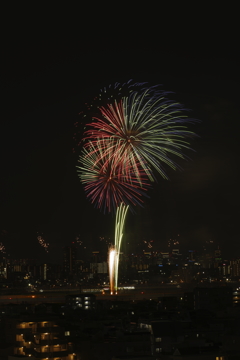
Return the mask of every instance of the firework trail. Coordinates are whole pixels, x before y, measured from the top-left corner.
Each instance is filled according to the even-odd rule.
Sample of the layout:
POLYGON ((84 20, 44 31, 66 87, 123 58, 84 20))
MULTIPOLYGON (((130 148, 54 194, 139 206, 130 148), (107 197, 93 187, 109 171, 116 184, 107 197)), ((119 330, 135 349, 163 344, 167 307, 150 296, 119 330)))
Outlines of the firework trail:
POLYGON ((116 256, 116 250, 114 246, 111 246, 109 249, 108 260, 109 270, 109 274, 110 290, 110 294, 112 295, 114 294, 115 282, 115 274, 116 256))
POLYGON ((115 261, 114 271, 115 283, 115 291, 117 294, 118 286, 118 276, 119 260, 121 245, 122 240, 123 236, 123 232, 125 221, 126 215, 128 210, 128 206, 124 205, 126 204, 121 203, 117 210, 116 216, 115 231, 115 246, 116 250, 115 261))
POLYGON ((178 103, 171 101, 166 97, 167 93, 160 90, 157 86, 148 87, 146 83, 136 83, 129 82, 122 85, 118 83, 103 89, 91 104, 87 106, 87 112, 83 115, 86 126, 82 140, 83 148, 79 161, 82 165, 78 167, 79 175, 87 196, 96 206, 105 211, 116 212, 115 243, 114 250, 109 251, 110 258, 109 263, 110 278, 115 277, 115 292, 117 290, 119 257, 125 219, 129 206, 142 204, 142 196, 151 182, 155 181, 155 173, 159 173, 163 178, 168 179, 164 166, 169 166, 175 170, 179 168, 174 158, 186 158, 182 151, 190 148, 186 138, 192 138, 195 134, 188 130, 186 125, 192 122, 184 115, 182 106, 178 103))

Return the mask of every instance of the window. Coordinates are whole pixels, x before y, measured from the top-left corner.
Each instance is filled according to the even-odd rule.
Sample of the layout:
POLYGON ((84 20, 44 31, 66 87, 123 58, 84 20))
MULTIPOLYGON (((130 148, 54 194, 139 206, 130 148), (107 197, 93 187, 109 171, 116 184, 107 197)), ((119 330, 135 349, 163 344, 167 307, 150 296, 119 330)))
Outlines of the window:
POLYGON ((161 342, 162 340, 162 338, 158 337, 156 338, 156 342, 161 342))
POLYGON ((56 352, 61 351, 61 346, 59 345, 54 345, 53 348, 53 352, 56 352))
POLYGON ((70 336, 70 331, 65 331, 65 336, 70 336))

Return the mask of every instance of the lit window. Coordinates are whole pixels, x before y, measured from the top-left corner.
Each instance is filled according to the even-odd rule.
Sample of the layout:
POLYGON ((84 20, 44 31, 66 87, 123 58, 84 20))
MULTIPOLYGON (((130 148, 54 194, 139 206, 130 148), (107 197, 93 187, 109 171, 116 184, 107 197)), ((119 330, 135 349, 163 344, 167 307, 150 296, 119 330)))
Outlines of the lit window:
POLYGON ((70 331, 65 331, 65 336, 70 336, 70 331))
POLYGON ((156 342, 161 342, 162 340, 162 338, 158 337, 157 339, 156 337, 156 342))

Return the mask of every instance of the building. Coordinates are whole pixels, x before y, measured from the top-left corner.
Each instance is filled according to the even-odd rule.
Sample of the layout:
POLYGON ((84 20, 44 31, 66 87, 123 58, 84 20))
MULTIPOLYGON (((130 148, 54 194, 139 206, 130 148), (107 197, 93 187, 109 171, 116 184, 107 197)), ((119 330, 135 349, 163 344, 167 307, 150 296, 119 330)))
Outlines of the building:
POLYGON ((233 291, 232 287, 228 286, 224 286, 220 287, 213 287, 209 288, 205 287, 201 288, 195 288, 194 291, 194 308, 195 310, 202 309, 206 309, 212 311, 224 310, 228 308, 233 306, 233 291))
POLYGON ((79 294, 67 295, 66 298, 66 306, 71 309, 76 310, 76 309, 89 310, 94 310, 96 307, 96 297, 94 294, 90 293, 81 293, 79 294))
POLYGON ((25 356, 43 360, 78 360, 76 353, 73 350, 73 344, 65 337, 64 328, 60 326, 56 318, 44 315, 44 317, 33 315, 28 317, 23 316, 20 318, 10 318, 6 323, 6 340, 14 344, 12 355, 25 356))
POLYGON ((152 355, 158 355, 161 353, 168 353, 168 354, 172 353, 174 347, 184 341, 184 335, 182 327, 180 322, 166 321, 152 321, 150 328, 152 340, 152 355))
POLYGON ((230 261, 231 271, 231 276, 234 277, 240 277, 240 259, 238 259, 230 261))
POLYGON ((72 243, 71 246, 64 247, 63 252, 63 273, 64 277, 68 278, 72 278, 77 276, 77 247, 75 243, 72 243))
POLYGON ((0 259, 0 279, 7 279, 7 265, 8 261, 6 257, 2 257, 4 258, 0 259))

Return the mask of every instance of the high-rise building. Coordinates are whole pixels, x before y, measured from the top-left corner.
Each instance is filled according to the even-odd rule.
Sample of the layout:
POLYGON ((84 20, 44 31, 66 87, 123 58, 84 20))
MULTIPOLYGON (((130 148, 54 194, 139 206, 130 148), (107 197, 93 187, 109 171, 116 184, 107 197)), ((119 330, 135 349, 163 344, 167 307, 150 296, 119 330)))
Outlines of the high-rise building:
POLYGON ((3 257, 0 261, 0 278, 8 279, 7 278, 7 261, 6 257, 3 257))
POLYGON ((77 276, 77 247, 75 243, 72 243, 70 246, 64 247, 63 252, 63 275, 68 278, 71 277, 71 278, 77 276))
POLYGON ((225 262, 221 265, 222 273, 222 275, 226 277, 227 276, 231 274, 231 270, 230 266, 227 261, 223 261, 225 262))
POLYGON ((42 264, 40 268, 41 274, 41 279, 43 280, 47 280, 48 267, 46 263, 45 263, 43 264, 42 264))
POLYGON ((240 277, 240 259, 235 259, 237 260, 231 260, 230 262, 231 272, 231 276, 236 277, 240 277))
POLYGON ((219 248, 214 251, 214 255, 215 261, 221 261, 222 260, 221 251, 219 247, 217 247, 219 248))

